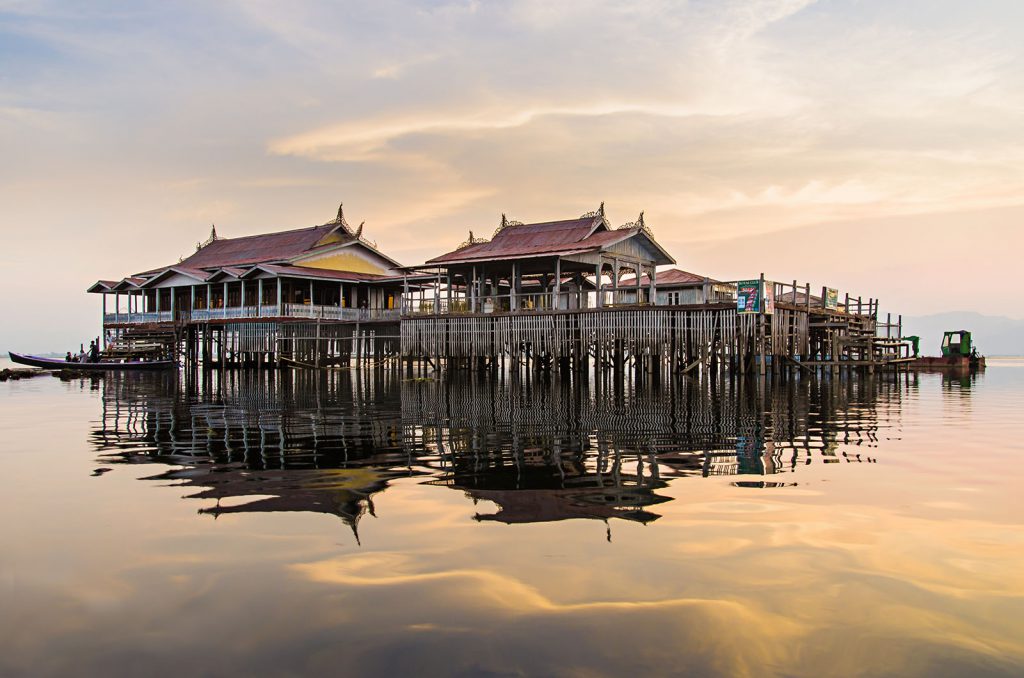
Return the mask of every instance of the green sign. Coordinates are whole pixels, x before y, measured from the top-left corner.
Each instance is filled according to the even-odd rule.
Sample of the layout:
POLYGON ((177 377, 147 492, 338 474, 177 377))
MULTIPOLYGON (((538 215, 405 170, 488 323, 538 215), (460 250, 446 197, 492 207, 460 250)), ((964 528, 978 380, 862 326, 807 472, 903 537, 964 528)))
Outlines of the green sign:
POLYGON ((757 313, 761 312, 761 280, 750 280, 737 282, 737 309, 738 313, 757 313))
POLYGON ((839 298, 839 293, 838 289, 830 288, 825 287, 824 305, 826 309, 838 310, 839 304, 838 302, 839 298))

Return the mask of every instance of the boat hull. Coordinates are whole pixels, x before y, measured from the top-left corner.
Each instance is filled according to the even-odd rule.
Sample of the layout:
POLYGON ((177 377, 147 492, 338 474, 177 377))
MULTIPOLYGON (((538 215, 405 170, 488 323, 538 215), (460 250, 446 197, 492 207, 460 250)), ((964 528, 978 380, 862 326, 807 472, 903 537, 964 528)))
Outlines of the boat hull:
POLYGON ((46 358, 9 352, 10 359, 15 363, 48 369, 58 370, 65 369, 79 371, 155 371, 170 369, 176 366, 174 361, 168 360, 145 362, 138 361, 118 363, 114 362, 67 362, 63 360, 46 358))

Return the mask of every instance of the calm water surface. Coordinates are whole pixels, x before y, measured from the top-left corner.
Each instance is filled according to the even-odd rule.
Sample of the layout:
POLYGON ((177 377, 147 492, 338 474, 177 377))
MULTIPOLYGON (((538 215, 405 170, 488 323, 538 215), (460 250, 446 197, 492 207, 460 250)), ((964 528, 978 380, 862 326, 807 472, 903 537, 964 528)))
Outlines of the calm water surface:
POLYGON ((1021 675, 1024 671, 1024 417, 1024 361, 1002 360, 977 377, 953 378, 937 374, 801 382, 772 386, 694 383, 656 388, 460 376, 444 381, 410 381, 395 372, 225 376, 194 383, 171 376, 126 376, 63 382, 50 376, 0 384, 0 541, 0 675, 327 674, 400 675, 1021 675))

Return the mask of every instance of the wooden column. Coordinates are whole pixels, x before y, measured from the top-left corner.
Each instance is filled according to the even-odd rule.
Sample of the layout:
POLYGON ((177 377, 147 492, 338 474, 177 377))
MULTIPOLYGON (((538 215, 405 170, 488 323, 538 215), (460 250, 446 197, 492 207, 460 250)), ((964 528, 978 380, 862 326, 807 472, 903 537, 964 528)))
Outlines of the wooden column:
POLYGON ((257 279, 257 316, 262 316, 263 298, 263 279, 257 279))
POLYGON ((600 309, 603 305, 602 300, 602 286, 601 282, 602 272, 602 263, 598 263, 595 272, 595 285, 596 289, 595 296, 595 307, 600 309))
POLYGON ((557 257, 555 263, 554 296, 552 307, 554 309, 560 309, 561 276, 560 257, 557 257))
POLYGON ((283 303, 282 284, 282 280, 279 276, 276 280, 277 284, 277 295, 276 299, 277 303, 277 313, 278 317, 283 316, 283 303))
POLYGON ((518 296, 517 293, 518 266, 516 262, 512 262, 511 274, 509 282, 510 300, 510 311, 514 313, 517 309, 518 296))
POLYGON ((651 305, 657 305, 656 286, 656 265, 652 264, 650 267, 649 284, 649 301, 651 305))
POLYGON ((638 304, 641 302, 641 293, 642 287, 641 283, 642 269, 642 265, 641 263, 634 264, 635 282, 634 280, 636 296, 635 303, 638 304))
MULTIPOLYGON (((228 296, 228 283, 226 280, 223 284, 222 316, 226 319, 227 318, 228 296)), ((223 349, 223 334, 222 336, 222 351, 223 349)), ((223 366, 223 357, 222 355, 221 360, 223 366)))

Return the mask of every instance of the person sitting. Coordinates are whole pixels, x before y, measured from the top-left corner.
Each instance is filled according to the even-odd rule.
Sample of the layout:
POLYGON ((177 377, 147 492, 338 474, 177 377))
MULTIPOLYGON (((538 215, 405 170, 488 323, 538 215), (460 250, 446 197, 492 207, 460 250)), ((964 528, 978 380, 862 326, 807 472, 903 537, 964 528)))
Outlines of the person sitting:
POLYGON ((67 351, 65 358, 65 362, 72 363, 70 362, 75 362, 75 361, 70 351, 67 351))

